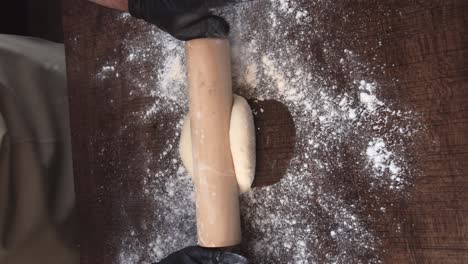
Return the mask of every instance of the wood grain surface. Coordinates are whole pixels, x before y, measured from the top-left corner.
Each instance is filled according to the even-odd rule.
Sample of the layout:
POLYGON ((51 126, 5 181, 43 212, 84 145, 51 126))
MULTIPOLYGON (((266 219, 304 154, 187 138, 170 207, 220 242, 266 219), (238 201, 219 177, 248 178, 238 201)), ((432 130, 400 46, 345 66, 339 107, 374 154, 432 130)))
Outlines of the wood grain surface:
MULTIPOLYGON (((468 2, 464 0, 431 0, 421 1, 396 0, 392 1, 347 1, 336 13, 336 17, 346 11, 350 15, 347 24, 330 14, 329 21, 330 38, 347 39, 339 32, 346 32, 359 42, 345 43, 362 56, 371 59, 377 55, 377 63, 386 65, 385 74, 399 83, 383 93, 386 99, 411 106, 421 114, 426 133, 417 139, 417 155, 412 162, 423 171, 416 179, 408 197, 388 212, 390 218, 403 220, 399 229, 388 222, 377 222, 372 224, 383 240, 384 254, 382 258, 385 263, 468 263, 468 2), (382 42, 380 48, 374 49, 377 39, 382 42)), ((127 98, 130 91, 125 74, 120 78, 110 78, 103 81, 96 78, 100 59, 118 51, 122 40, 128 36, 126 30, 111 22, 116 13, 84 1, 65 0, 63 4, 63 16, 70 101, 74 169, 80 225, 81 263, 112 263, 121 250, 121 236, 126 224, 154 217, 154 213, 146 209, 155 201, 142 199, 137 194, 143 189, 142 168, 137 161, 144 160, 142 150, 161 152, 169 134, 176 133, 175 128, 164 124, 173 117, 164 114, 148 123, 131 125, 124 134, 121 129, 135 119, 130 113, 138 111, 150 103, 151 98, 127 98)), ((256 118, 256 126, 263 128, 257 131, 258 159, 256 186, 270 185, 278 181, 285 172, 294 149, 295 135, 294 124, 287 108, 279 102, 250 102, 252 107, 265 109, 266 114, 256 118), (264 140, 269 134, 269 142, 264 140)), ((157 163, 148 166, 165 167, 163 163, 157 163)), ((145 237, 140 238, 141 243, 151 242, 145 237)), ((126 70, 145 72, 144 68, 126 70)))

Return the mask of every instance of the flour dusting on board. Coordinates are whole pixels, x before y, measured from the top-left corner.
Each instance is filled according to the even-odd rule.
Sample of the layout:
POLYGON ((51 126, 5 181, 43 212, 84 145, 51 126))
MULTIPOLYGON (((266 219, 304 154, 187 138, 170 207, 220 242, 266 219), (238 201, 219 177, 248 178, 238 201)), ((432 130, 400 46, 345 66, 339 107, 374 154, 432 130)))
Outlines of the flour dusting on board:
MULTIPOLYGON (((313 1, 306 6, 300 0, 265 0, 239 3, 235 9, 228 7, 225 15, 231 25, 231 35, 233 67, 233 88, 242 96, 259 100, 274 99, 287 105, 296 125, 296 147, 288 171, 281 181, 268 187, 256 188, 241 196, 244 239, 242 250, 251 263, 380 263, 380 238, 372 225, 375 215, 385 216, 387 208, 404 196, 415 172, 407 158, 412 156, 408 147, 419 127, 412 112, 407 107, 386 101, 381 95, 383 86, 387 87, 395 80, 383 80, 379 77, 385 67, 363 59, 348 47, 344 48, 334 42, 327 30, 327 14, 335 12, 339 4, 334 1, 313 1), (331 72, 339 72, 342 78, 338 81, 331 72)), ((159 260, 176 250, 196 243, 194 196, 192 183, 181 163, 177 149, 179 134, 175 133, 166 143, 160 153, 147 152, 148 167, 141 196, 157 201, 156 217, 138 225, 129 224, 128 234, 123 241, 118 263, 148 263, 159 260), (152 241, 140 242, 134 232, 142 227, 148 233, 152 233, 152 241), (156 161, 165 165, 156 169, 151 164, 156 161)), ((122 51, 126 56, 125 61, 104 61, 97 75, 98 79, 116 78, 125 71, 126 77, 133 80, 130 96, 152 98, 152 103, 140 112, 135 112, 135 122, 153 122, 158 115, 174 116, 174 123, 164 125, 179 131, 182 119, 187 111, 187 100, 183 43, 175 40, 153 27, 124 15, 118 15, 116 22, 136 33, 124 41, 122 51), (137 65, 144 69, 139 72, 131 72, 132 67, 137 65)))

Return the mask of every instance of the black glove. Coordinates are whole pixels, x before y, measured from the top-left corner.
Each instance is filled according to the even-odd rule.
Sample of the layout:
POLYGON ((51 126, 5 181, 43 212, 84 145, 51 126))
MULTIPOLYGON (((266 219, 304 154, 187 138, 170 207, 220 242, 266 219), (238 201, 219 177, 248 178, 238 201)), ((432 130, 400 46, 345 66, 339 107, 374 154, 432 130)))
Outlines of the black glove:
POLYGON ((157 26, 179 40, 189 40, 197 38, 222 37, 226 37, 229 32, 229 24, 223 18, 211 14, 210 9, 216 7, 223 6, 233 0, 128 0, 128 8, 131 15, 144 20, 157 26))
POLYGON ((205 248, 197 246, 190 246, 171 254, 157 264, 248 264, 247 260, 243 257, 239 255, 219 250, 205 248))

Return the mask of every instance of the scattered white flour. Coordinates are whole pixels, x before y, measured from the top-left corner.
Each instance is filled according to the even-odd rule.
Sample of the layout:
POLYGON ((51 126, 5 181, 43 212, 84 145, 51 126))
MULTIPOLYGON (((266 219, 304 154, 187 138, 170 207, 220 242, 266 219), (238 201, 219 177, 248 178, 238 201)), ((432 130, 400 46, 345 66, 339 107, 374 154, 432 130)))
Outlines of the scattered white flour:
MULTIPOLYGON (((242 2, 225 14, 231 25, 233 89, 245 97, 260 100, 271 99, 279 101, 288 107, 296 127, 296 148, 289 168, 283 179, 275 185, 254 189, 241 197, 244 239, 242 250, 251 263, 380 263, 380 236, 372 226, 378 216, 385 217, 386 208, 405 195, 414 173, 407 159, 412 156, 408 147, 418 127, 414 114, 403 106, 386 102, 379 94, 394 80, 379 79, 385 66, 362 60, 354 51, 341 47, 335 37, 331 38, 326 26, 339 3, 329 0, 314 1, 306 7, 300 0, 260 0, 242 2), (331 70, 341 72, 342 80, 334 79, 331 70)), ((153 123, 158 116, 167 115, 176 121, 165 124, 159 124, 154 136, 168 138, 159 154, 143 147, 147 166, 140 199, 153 199, 156 203, 154 218, 142 223, 129 222, 128 232, 122 235, 121 253, 117 263, 149 263, 159 260, 173 251, 196 243, 196 231, 193 186, 179 158, 177 148, 179 134, 167 131, 179 131, 182 119, 187 110, 187 98, 183 43, 175 40, 153 27, 124 15, 119 15, 115 21, 129 32, 114 60, 101 61, 102 65, 97 74, 98 79, 117 78, 115 73, 125 73, 132 90, 129 95, 133 98, 151 98, 151 102, 135 113, 135 122, 153 123), (139 230, 152 234, 151 241, 140 241, 138 234, 139 230), (116 61, 123 54, 127 58, 123 61, 116 61)))
POLYGON ((369 83, 364 80, 361 80, 359 84, 360 93, 359 96, 360 102, 366 107, 368 111, 373 112, 377 109, 378 106, 383 106, 384 104, 383 102, 378 99, 374 93, 376 88, 376 84, 374 83, 369 83))
POLYGON ((390 188, 399 188, 404 185, 403 181, 404 181, 401 174, 402 170, 397 164, 398 158, 395 158, 392 152, 387 149, 384 140, 381 138, 375 138, 369 142, 366 152, 369 161, 371 165, 376 172, 375 176, 379 177, 389 175, 391 182, 390 188))
POLYGON ((105 79, 111 76, 116 74, 115 71, 117 62, 113 62, 112 64, 104 65, 102 66, 100 71, 97 75, 97 78, 103 80, 101 79, 105 79))

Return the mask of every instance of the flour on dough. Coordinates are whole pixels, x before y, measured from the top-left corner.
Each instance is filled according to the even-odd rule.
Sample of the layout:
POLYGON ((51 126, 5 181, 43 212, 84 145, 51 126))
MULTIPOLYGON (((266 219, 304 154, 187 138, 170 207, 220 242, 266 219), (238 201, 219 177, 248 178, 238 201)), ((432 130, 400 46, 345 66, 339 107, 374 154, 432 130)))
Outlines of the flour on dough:
MULTIPOLYGON (((238 95, 234 95, 233 105, 231 115, 229 136, 230 138, 230 144, 234 167, 235 172, 240 194, 247 192, 251 187, 254 178, 256 161, 255 152, 255 131, 252 112, 246 100, 238 95)), ((188 115, 184 119, 181 134, 179 148, 181 158, 183 163, 189 174, 193 177, 193 170, 192 149, 190 127, 190 119, 188 115)))

